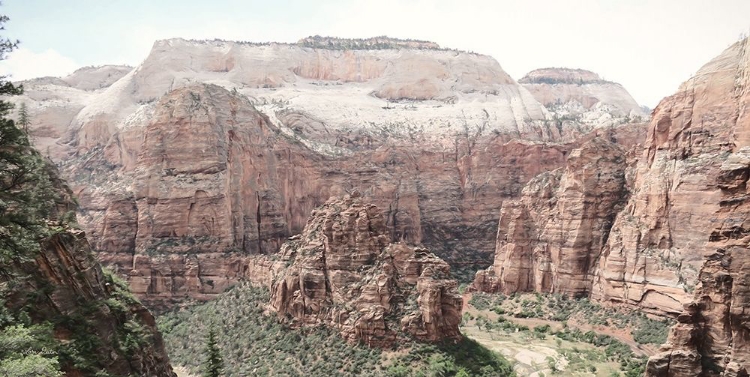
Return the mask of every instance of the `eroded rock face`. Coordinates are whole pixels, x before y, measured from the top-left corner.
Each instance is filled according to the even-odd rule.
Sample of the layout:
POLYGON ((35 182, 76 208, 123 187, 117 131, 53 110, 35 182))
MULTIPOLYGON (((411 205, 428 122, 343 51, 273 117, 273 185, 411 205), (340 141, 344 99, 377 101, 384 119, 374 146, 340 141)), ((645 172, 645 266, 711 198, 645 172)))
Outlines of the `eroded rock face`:
MULTIPOLYGON (((426 245, 450 260, 485 265, 494 246, 497 202, 517 194, 526 180, 544 170, 560 165, 569 146, 513 141, 470 135, 458 138, 454 150, 438 152, 422 149, 419 143, 401 147, 387 146, 368 148, 339 156, 326 155, 284 133, 242 96, 216 86, 197 85, 173 91, 156 104, 149 125, 129 127, 118 131, 104 147, 90 151, 66 167, 67 175, 76 178, 74 189, 83 207, 81 222, 90 235, 102 261, 127 276, 134 292, 147 303, 159 306, 188 297, 204 299, 221 292, 242 277, 253 279, 247 256, 274 253, 286 238, 301 231, 311 210, 330 197, 355 189, 384 210, 387 240, 426 245)), ((303 132, 312 129, 309 123, 301 123, 303 132)))
MULTIPOLYGON (((500 225, 496 266, 487 272, 479 274, 475 283, 476 289, 513 291, 532 289, 544 291, 550 288, 572 294, 582 294, 580 278, 589 282, 589 297, 604 302, 625 305, 655 314, 676 316, 683 311, 683 305, 691 302, 696 284, 716 276, 704 263, 705 258, 716 258, 716 239, 739 237, 738 245, 747 244, 743 237, 747 212, 743 209, 746 174, 743 167, 745 149, 749 143, 747 110, 748 59, 745 53, 747 40, 733 46, 701 69, 695 78, 685 83, 678 93, 664 100, 654 112, 643 151, 634 168, 625 170, 625 190, 631 193, 623 209, 617 213, 617 206, 607 208, 611 220, 601 223, 601 234, 609 234, 606 238, 584 237, 583 251, 593 246, 589 268, 578 270, 564 287, 554 286, 554 276, 548 279, 544 248, 534 248, 547 241, 538 224, 556 217, 574 218, 582 213, 574 206, 560 206, 554 194, 556 185, 562 185, 565 174, 549 172, 531 181, 526 190, 534 194, 524 197, 525 202, 504 204, 500 225), (519 262, 506 264, 505 260, 533 254, 536 259, 521 258, 519 262), (527 208, 543 208, 533 213, 527 208)), ((606 193, 608 184, 621 185, 623 179, 598 182, 606 193)), ((726 338, 726 332, 713 335, 717 348, 726 338)), ((696 353, 675 352, 693 361, 696 353)), ((700 303, 696 306, 695 313, 703 313, 700 303)), ((719 310, 710 303, 708 311, 719 310)))
POLYGON ((658 313, 680 314, 684 305, 692 300, 692 291, 700 280, 699 275, 706 256, 714 254, 717 250, 711 241, 718 229, 735 227, 743 212, 726 202, 722 186, 732 185, 722 168, 734 154, 750 144, 748 133, 750 122, 746 110, 749 96, 747 92, 749 63, 745 52, 747 40, 734 45, 700 69, 694 78, 683 84, 678 93, 663 100, 655 111, 649 127, 646 147, 636 169, 631 198, 616 220, 599 266, 600 273, 592 297, 601 300, 627 304, 658 313))
POLYGON ((64 352, 76 349, 79 354, 59 354, 60 367, 66 376, 78 376, 91 375, 102 371, 119 376, 130 375, 164 377, 175 377, 154 318, 148 310, 129 293, 124 282, 113 280, 110 274, 104 273, 92 250, 83 231, 70 227, 68 222, 61 220, 75 210, 71 192, 58 177, 56 171, 49 166, 48 171, 56 193, 50 195, 55 198, 54 207, 49 210, 47 217, 48 226, 54 229, 51 235, 41 241, 37 252, 25 258, 6 258, 0 279, 3 295, 2 304, 7 306, 11 312, 24 311, 33 324, 52 324, 54 338, 64 344, 73 345, 64 352))
POLYGON ((390 240, 424 245, 445 260, 472 272, 491 263, 500 206, 507 199, 516 199, 526 183, 537 174, 563 166, 568 153, 596 134, 615 134, 619 144, 630 145, 641 137, 636 125, 611 126, 553 121, 544 107, 508 76, 494 59, 483 55, 438 49, 430 43, 386 39, 352 40, 323 38, 295 44, 259 44, 175 39, 157 42, 145 62, 129 72, 115 68, 85 69, 67 78, 28 84, 26 94, 16 102, 27 102, 33 118, 39 120, 35 134, 72 183, 81 204, 80 221, 104 263, 117 269, 146 303, 160 306, 189 297, 205 300, 242 278, 254 279, 254 255, 274 253, 287 237, 301 232, 311 211, 329 198, 355 189, 383 210, 390 240), (67 83, 76 81, 110 85, 99 89, 77 89, 67 83), (109 71, 125 74, 113 84, 102 80, 109 71))
POLYGON ((287 265, 273 280, 272 286, 271 307, 282 317, 297 325, 311 325, 324 324, 338 328, 346 340, 379 347, 389 346, 407 334, 415 339, 432 342, 461 337, 458 328, 461 318, 462 298, 458 295, 456 281, 450 278, 450 268, 447 263, 425 249, 409 247, 402 243, 390 244, 383 215, 377 207, 367 203, 356 194, 342 199, 332 199, 313 212, 301 235, 293 237, 280 248, 281 260, 287 265))
POLYGON ((626 163, 625 153, 620 147, 601 138, 596 138, 571 152, 565 168, 543 173, 531 180, 524 189, 520 199, 504 201, 501 211, 498 230, 494 265, 487 270, 478 272, 473 286, 476 290, 508 293, 530 291, 567 294, 578 297, 585 297, 590 293, 596 265, 616 214, 627 198, 625 173, 626 163))
POLYGON ((646 375, 655 377, 678 376, 747 376, 750 371, 750 351, 748 347, 750 332, 746 324, 750 321, 746 312, 750 299, 750 281, 748 277, 750 234, 750 187, 747 182, 750 175, 750 147, 746 146, 729 156, 722 165, 717 184, 722 190, 721 207, 717 215, 719 222, 711 234, 708 245, 716 250, 707 256, 700 272, 694 301, 686 305, 663 348, 663 352, 650 358, 646 375))

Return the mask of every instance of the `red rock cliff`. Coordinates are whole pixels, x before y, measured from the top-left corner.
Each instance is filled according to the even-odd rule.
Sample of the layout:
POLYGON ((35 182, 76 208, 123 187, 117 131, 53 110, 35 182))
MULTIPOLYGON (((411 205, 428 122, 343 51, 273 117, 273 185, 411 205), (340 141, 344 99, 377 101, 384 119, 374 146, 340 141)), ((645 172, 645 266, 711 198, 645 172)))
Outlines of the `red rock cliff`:
POLYGON ((462 299, 458 294, 456 281, 450 278, 450 266, 425 249, 409 247, 402 243, 390 244, 386 234, 385 219, 377 207, 365 202, 355 194, 338 200, 333 198, 313 212, 301 235, 293 237, 281 247, 281 259, 287 265, 272 282, 271 306, 282 317, 297 325, 325 324, 338 328, 344 338, 351 342, 361 342, 371 346, 389 346, 406 335, 424 341, 439 341, 445 339, 455 339, 461 336, 458 328, 461 318, 462 299))
POLYGON ((487 270, 478 272, 472 288, 484 291, 499 291, 508 294, 514 292, 531 291, 567 294, 582 298, 590 293, 597 261, 605 244, 616 213, 622 206, 627 197, 625 174, 625 152, 619 147, 601 138, 596 138, 571 152, 565 168, 541 174, 530 181, 524 189, 521 199, 504 201, 500 216, 494 265, 487 270))
MULTIPOLYGON (((747 52, 750 44, 747 39, 734 45, 700 71, 695 79, 684 87, 699 95, 692 104, 692 112, 701 115, 700 119, 718 122, 722 127, 712 127, 707 134, 723 144, 714 148, 723 150, 721 161, 706 183, 716 187, 717 192, 710 226, 700 234, 707 237, 703 259, 693 300, 685 306, 661 353, 652 357, 647 366, 647 376, 721 376, 732 377, 747 376, 750 372, 750 331, 747 326, 750 321, 747 310, 750 299, 750 258, 750 187, 747 182, 750 175, 750 117, 748 110, 750 103, 750 59, 747 52)), ((678 94, 665 100, 661 105, 674 106, 686 100, 678 94)), ((657 128, 654 133, 664 135, 674 124, 661 121, 662 129, 657 128)), ((712 144, 709 140, 701 140, 701 144, 712 144)), ((662 137, 665 143, 672 138, 662 137)))

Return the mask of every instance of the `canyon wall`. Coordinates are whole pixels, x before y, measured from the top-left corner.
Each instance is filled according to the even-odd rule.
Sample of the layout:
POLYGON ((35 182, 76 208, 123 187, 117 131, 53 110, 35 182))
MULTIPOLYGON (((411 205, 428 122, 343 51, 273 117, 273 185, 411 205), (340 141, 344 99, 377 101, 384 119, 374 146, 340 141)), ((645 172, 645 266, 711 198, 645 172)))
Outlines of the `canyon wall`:
POLYGON ((595 268, 603 246, 606 242, 615 216, 627 198, 625 173, 626 163, 625 152, 618 146, 602 138, 595 138, 569 154, 565 167, 540 174, 527 184, 520 199, 504 201, 500 214, 494 265, 488 269, 477 273, 473 289, 484 291, 509 293, 529 291, 565 294, 576 297, 585 297, 590 294, 595 268))
MULTIPOLYGON (((504 202, 501 213, 494 266, 477 274, 473 289, 504 292, 529 291, 557 292, 590 297, 601 302, 621 305, 660 315, 677 316, 678 321, 662 353, 650 359, 647 376, 746 376, 748 365, 746 317, 744 311, 748 299, 745 260, 750 240, 748 236, 748 168, 750 148, 750 118, 748 114, 750 71, 747 39, 733 45, 702 68, 673 95, 663 100, 654 111, 642 152, 631 169, 618 160, 595 175, 599 180, 590 195, 565 196, 566 188, 575 187, 586 193, 587 177, 592 177, 590 165, 577 166, 572 154, 564 171, 557 170, 539 175, 527 185, 520 200, 504 202), (581 210, 592 203, 603 212, 581 210), (571 280, 571 261, 575 271, 571 280), (570 228, 582 231, 571 233, 570 228)), ((605 159, 611 149, 603 145, 596 147, 592 155, 605 159)))
POLYGON ((344 40, 323 38, 293 45, 210 41, 158 40, 148 58, 135 69, 101 67, 81 70, 73 77, 27 82, 27 95, 13 101, 26 103, 36 121, 33 133, 43 152, 59 163, 82 205, 79 219, 103 262, 127 278, 136 294, 148 304, 163 307, 188 297, 206 300, 243 277, 251 278, 260 262, 250 256, 274 253, 289 236, 301 232, 312 209, 330 198, 356 190, 384 211, 389 241, 422 244, 454 266, 454 271, 464 278, 492 262, 499 208, 505 200, 517 198, 526 182, 536 175, 563 166, 569 152, 597 135, 615 140, 626 149, 642 138, 640 127, 613 113, 604 123, 561 120, 533 98, 490 57, 390 39, 344 40), (98 82, 103 88, 70 86, 74 82, 98 82), (113 83, 102 79, 116 72, 123 75, 113 83), (411 87, 431 92, 424 96, 413 93, 411 87), (324 43, 326 48, 305 47, 309 44, 324 43))
MULTIPOLYGON (((700 71, 695 79, 682 88, 702 95, 694 100, 693 113, 725 125, 728 129, 712 129, 711 135, 723 142, 723 157, 708 183, 714 185, 718 191, 710 226, 703 232, 707 240, 693 300, 686 305, 660 354, 653 356, 648 363, 646 376, 747 376, 750 371, 750 353, 748 349, 747 307, 750 300, 748 277, 748 253, 750 249, 750 187, 747 182, 750 175, 750 118, 748 111, 750 100, 750 59, 747 52, 750 42, 746 39, 737 43, 700 71)), ((684 97, 673 97, 665 100, 674 103, 685 101, 684 97)))

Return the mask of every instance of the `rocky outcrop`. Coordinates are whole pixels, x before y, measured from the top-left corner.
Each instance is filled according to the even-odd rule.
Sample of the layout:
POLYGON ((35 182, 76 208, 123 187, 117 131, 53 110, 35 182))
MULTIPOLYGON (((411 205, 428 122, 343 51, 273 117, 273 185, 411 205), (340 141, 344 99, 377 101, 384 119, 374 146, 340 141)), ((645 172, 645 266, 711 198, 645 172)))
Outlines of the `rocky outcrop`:
POLYGON ((324 324, 338 328, 344 338, 351 342, 361 342, 370 346, 384 347, 392 345, 406 335, 422 341, 436 341, 461 338, 458 328, 461 318, 462 298, 458 295, 456 281, 450 278, 450 268, 448 264, 425 249, 409 247, 402 243, 390 244, 386 233, 385 218, 376 206, 366 203, 356 194, 340 199, 331 199, 321 207, 314 210, 301 235, 294 236, 281 247, 280 258, 287 265, 272 282, 271 306, 279 315, 297 325, 313 325, 324 324))
POLYGON ((625 153, 620 147, 601 138, 595 138, 569 154, 565 168, 543 173, 531 180, 524 189, 520 199, 505 201, 501 210, 497 238, 494 265, 487 270, 478 272, 473 285, 474 290, 509 293, 528 291, 559 293, 577 297, 584 297, 590 294, 596 266, 603 246, 607 241, 614 217, 627 198, 625 173, 626 163, 625 153))

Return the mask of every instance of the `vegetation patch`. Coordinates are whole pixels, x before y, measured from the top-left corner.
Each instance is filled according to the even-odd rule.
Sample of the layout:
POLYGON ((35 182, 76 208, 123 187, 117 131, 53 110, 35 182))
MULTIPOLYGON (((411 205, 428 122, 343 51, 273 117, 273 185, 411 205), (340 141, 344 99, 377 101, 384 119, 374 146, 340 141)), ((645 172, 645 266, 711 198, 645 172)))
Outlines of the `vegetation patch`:
POLYGON ((209 332, 214 331, 216 347, 220 350, 225 376, 268 375, 317 377, 322 376, 513 376, 512 368, 507 360, 468 338, 456 344, 441 344, 431 345, 415 343, 402 344, 399 349, 383 350, 347 344, 336 331, 326 327, 291 329, 264 311, 269 298, 268 290, 244 283, 234 287, 210 302, 167 313, 158 319, 158 325, 163 335, 172 363, 185 367, 197 375, 206 361, 206 346, 209 332))
POLYGON ((574 318, 590 325, 611 327, 618 329, 629 329, 634 340, 640 344, 647 344, 660 345, 666 342, 669 330, 675 322, 670 319, 653 319, 640 312, 605 307, 585 298, 573 299, 560 294, 545 295, 537 293, 505 295, 499 294, 474 293, 469 303, 479 310, 491 310, 497 314, 518 318, 535 318, 560 322, 565 322, 574 318))

